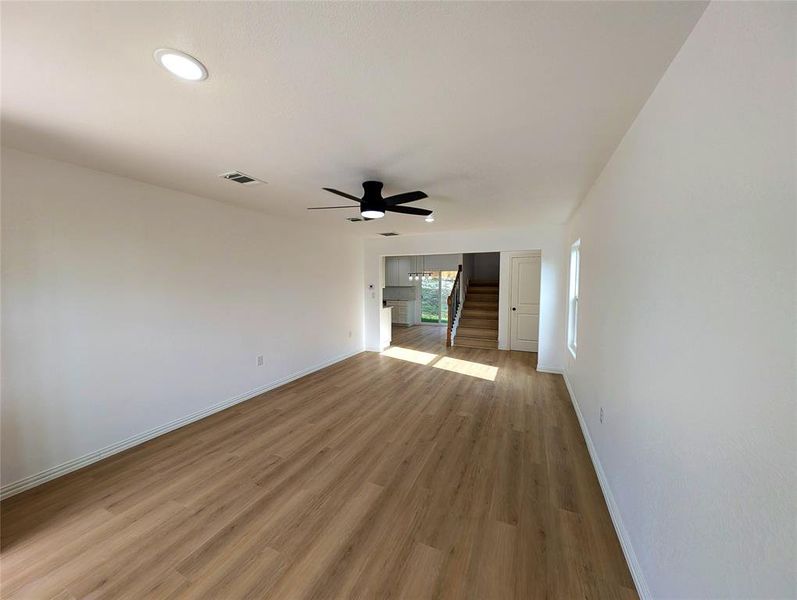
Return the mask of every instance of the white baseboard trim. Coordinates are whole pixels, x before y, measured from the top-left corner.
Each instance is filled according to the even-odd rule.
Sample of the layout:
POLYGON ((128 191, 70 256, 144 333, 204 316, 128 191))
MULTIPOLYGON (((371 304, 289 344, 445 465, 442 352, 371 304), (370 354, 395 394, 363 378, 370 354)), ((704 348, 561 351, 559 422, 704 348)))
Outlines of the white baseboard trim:
POLYGON ((565 371, 560 367, 556 367, 544 365, 539 365, 539 363, 535 369, 539 372, 563 375, 565 371))
POLYGON ((595 470, 616 532, 618 536, 622 549, 641 600, 653 599, 651 593, 623 522, 620 513, 599 458, 577 400, 566 372, 563 372, 564 380, 576 414, 595 470))
POLYGON ((305 369, 275 381, 248 391, 206 408, 105 447, 101 449, 63 463, 4 486, 0 487, 0 499, 7 498, 69 473, 184 426, 305 376, 357 355, 364 350, 359 349, 305 369))

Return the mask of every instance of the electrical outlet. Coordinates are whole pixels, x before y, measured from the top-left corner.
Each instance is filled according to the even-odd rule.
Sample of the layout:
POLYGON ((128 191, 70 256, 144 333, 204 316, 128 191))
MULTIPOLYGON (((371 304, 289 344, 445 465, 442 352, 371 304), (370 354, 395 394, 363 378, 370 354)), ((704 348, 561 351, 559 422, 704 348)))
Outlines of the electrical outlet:
POLYGON ((600 423, 603 423, 604 421, 604 411, 603 407, 600 407, 600 423))
POLYGON ((256 361, 257 366, 263 366, 264 364, 264 356, 262 355, 258 355, 256 361))

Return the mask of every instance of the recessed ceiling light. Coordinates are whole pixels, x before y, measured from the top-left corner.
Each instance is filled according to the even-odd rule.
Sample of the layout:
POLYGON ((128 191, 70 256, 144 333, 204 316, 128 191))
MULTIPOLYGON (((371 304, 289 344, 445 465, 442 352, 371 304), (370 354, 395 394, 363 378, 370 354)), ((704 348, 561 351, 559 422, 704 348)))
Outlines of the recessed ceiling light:
POLYGON ((430 215, 425 218, 426 223, 427 222, 430 223, 435 221, 434 216, 432 215, 430 215))
POLYGON ((163 67, 174 75, 182 79, 192 81, 200 81, 208 78, 208 72, 204 65, 195 58, 183 52, 177 50, 161 48, 154 51, 154 59, 163 67))

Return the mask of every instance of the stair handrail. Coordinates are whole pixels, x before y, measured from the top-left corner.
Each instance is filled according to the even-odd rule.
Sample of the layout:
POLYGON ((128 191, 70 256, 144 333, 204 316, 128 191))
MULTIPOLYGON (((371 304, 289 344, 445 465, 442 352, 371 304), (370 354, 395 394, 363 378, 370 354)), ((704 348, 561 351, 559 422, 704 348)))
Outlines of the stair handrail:
POLYGON ((448 312, 448 319, 446 337, 446 347, 451 347, 452 343, 452 335, 453 325, 455 321, 456 314, 460 305, 460 292, 462 268, 464 267, 460 263, 455 280, 450 293, 447 299, 448 312))

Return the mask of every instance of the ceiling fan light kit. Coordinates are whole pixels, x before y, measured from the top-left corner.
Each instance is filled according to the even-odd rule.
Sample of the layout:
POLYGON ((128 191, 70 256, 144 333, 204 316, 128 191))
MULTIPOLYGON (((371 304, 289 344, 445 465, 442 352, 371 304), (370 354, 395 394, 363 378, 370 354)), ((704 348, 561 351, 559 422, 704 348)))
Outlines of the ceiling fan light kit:
MULTIPOLYGON (((433 219, 431 210, 412 207, 402 205, 429 197, 424 192, 420 191, 409 192, 383 198, 381 191, 383 187, 383 183, 379 181, 367 181, 362 184, 364 192, 362 198, 331 188, 322 188, 325 190, 358 203, 363 219, 379 219, 384 217, 387 212, 392 212, 426 217, 426 221, 433 219)), ((312 207, 307 210, 319 210, 349 208, 358 208, 353 206, 312 207)))
POLYGON ((385 217, 385 208, 376 202, 363 200, 360 206, 361 214, 363 218, 377 219, 385 217))

